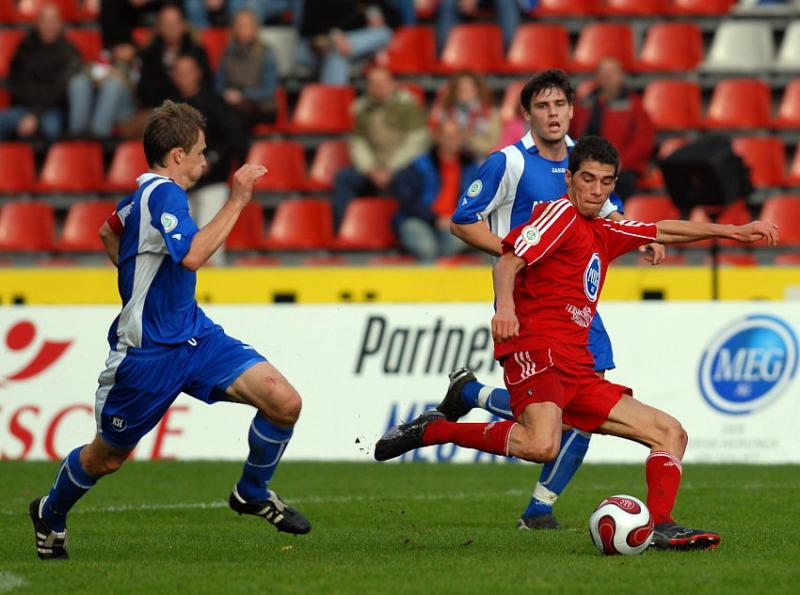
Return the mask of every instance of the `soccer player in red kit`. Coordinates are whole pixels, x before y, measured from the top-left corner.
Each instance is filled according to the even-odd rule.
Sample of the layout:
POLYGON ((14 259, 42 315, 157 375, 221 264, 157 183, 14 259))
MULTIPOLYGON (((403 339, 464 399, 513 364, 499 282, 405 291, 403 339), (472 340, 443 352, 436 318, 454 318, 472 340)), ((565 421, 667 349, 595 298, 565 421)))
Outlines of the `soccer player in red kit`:
POLYGON ((645 445, 651 449, 646 462, 647 504, 656 527, 652 546, 661 549, 710 549, 721 543, 716 532, 681 527, 672 519, 672 511, 681 480, 681 461, 689 438, 679 422, 669 415, 634 399, 632 389, 601 378, 593 372, 593 359, 587 348, 588 331, 610 262, 622 254, 651 242, 677 243, 722 237, 748 243, 764 239, 773 245, 777 242, 777 227, 758 221, 739 226, 669 220, 651 224, 597 218, 598 212, 614 187, 619 164, 617 151, 607 140, 587 135, 577 143, 570 156, 566 177, 568 194, 556 201, 536 205, 529 222, 512 230, 503 241, 503 253, 493 271, 497 311, 491 322, 496 357, 502 365, 515 420, 486 423, 448 422, 439 411, 426 412, 412 422, 390 429, 376 444, 375 459, 388 460, 420 446, 449 443, 534 462, 551 461, 558 453, 563 422, 586 432, 616 435, 645 445))

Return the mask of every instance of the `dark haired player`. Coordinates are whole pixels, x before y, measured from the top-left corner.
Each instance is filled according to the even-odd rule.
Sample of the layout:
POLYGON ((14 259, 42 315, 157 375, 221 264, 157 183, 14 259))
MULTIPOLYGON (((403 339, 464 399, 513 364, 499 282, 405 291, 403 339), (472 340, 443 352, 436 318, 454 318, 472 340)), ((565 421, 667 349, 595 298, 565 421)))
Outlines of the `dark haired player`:
MULTIPOLYGON (((501 255, 501 239, 513 228, 525 222, 529 217, 534 204, 559 199, 566 191, 564 176, 573 142, 567 135, 573 112, 574 90, 565 72, 558 70, 545 70, 533 77, 523 88, 520 95, 521 106, 530 124, 530 132, 518 142, 490 155, 480 169, 476 179, 461 198, 452 219, 451 231, 465 242, 494 256, 501 255)), ((559 456, 543 467, 529 503, 516 524, 521 529, 549 529, 560 527, 552 513, 553 505, 580 467, 589 445, 590 435, 575 428, 564 432, 559 456)), ((481 385, 470 370, 463 368, 450 373, 450 384, 445 398, 438 408, 451 421, 457 420, 474 407, 481 407, 504 419, 512 419, 508 393, 505 389, 481 385)), ((594 368, 600 375, 615 367, 610 339, 598 314, 593 320, 590 331, 589 348, 594 358, 594 368)), ((612 194, 599 211, 599 216, 617 220, 621 219, 622 202, 612 194)), ((651 259, 656 264, 663 256, 663 246, 653 243, 651 259)))
POLYGON ((262 517, 282 531, 298 534, 307 533, 312 525, 298 512, 289 507, 267 486, 289 441, 301 407, 300 396, 279 371, 250 346, 229 336, 203 313, 195 301, 196 272, 226 239, 251 196, 254 182, 266 173, 265 166, 245 164, 234 175, 231 196, 216 216, 200 230, 190 216, 186 191, 198 181, 206 167, 204 121, 200 113, 188 105, 166 101, 150 115, 144 135, 144 147, 150 170, 138 178, 139 190, 123 199, 100 233, 117 267, 122 309, 109 330, 110 352, 97 389, 95 408, 97 434, 91 443, 74 449, 64 460, 49 495, 32 501, 28 510, 36 533, 37 555, 42 559, 67 559, 67 512, 100 478, 119 469, 141 438, 157 424, 179 393, 184 392, 204 402, 231 401, 249 405, 257 409, 248 433, 250 451, 242 475, 228 499, 235 512, 262 517))
POLYGON ((504 370, 504 381, 510 393, 514 421, 483 423, 448 422, 440 411, 426 412, 412 422, 390 429, 375 446, 375 459, 384 461, 421 446, 448 443, 535 462, 550 461, 558 455, 563 422, 582 431, 620 436, 651 448, 646 462, 647 504, 655 524, 653 546, 660 549, 710 549, 721 543, 716 532, 684 528, 673 521, 672 512, 681 477, 681 461, 689 438, 679 422, 667 414, 634 399, 630 388, 607 381, 595 374, 593 357, 587 348, 589 330, 610 261, 625 253, 653 241, 675 243, 722 237, 748 243, 766 238, 772 246, 777 242, 777 227, 759 221, 740 226, 671 221, 648 224, 632 221, 613 222, 596 217, 614 186, 619 164, 617 152, 607 140, 589 136, 578 141, 570 156, 565 197, 536 206, 528 222, 512 230, 503 240, 503 253, 493 272, 497 311, 491 322, 496 356, 504 370))

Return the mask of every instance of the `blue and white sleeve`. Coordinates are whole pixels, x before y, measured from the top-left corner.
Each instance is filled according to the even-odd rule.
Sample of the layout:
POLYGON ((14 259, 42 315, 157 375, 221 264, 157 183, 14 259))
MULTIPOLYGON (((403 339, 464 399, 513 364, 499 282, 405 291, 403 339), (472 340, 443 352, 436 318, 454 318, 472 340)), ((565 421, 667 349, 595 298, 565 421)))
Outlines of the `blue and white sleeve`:
POLYGON ((188 199, 184 191, 175 184, 164 184, 153 193, 156 200, 151 200, 151 224, 160 232, 169 253, 174 262, 179 263, 183 260, 191 247, 192 239, 199 229, 189 213, 188 199))
POLYGON ((612 192, 600 211, 599 216, 606 219, 612 212, 619 212, 620 214, 624 214, 624 209, 623 202, 617 194, 612 192))
POLYGON ((457 207, 451 218, 455 224, 470 224, 487 219, 489 214, 498 208, 507 192, 506 155, 502 152, 495 152, 486 159, 479 169, 476 177, 459 198, 457 207))

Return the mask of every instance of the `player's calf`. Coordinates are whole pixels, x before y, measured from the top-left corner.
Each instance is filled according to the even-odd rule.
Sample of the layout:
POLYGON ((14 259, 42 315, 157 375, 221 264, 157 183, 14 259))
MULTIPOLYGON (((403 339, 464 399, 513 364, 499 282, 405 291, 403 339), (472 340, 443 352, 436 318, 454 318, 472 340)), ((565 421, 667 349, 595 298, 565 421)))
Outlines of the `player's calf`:
POLYGON ((513 456, 530 462, 539 463, 545 463, 554 460, 558 455, 560 447, 559 441, 550 436, 544 436, 538 433, 530 430, 524 426, 518 424, 512 430, 509 441, 509 453, 513 456))

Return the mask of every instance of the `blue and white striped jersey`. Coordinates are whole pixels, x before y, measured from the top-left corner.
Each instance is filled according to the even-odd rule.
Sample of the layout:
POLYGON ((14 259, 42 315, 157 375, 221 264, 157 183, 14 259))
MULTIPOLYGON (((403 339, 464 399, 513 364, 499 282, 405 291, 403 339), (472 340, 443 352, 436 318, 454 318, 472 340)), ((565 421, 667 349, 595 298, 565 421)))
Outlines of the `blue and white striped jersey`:
POLYGON ((120 239, 118 274, 118 287, 123 307, 109 330, 109 343, 112 349, 119 347, 149 348, 154 346, 179 344, 199 335, 213 324, 195 302, 196 273, 184 268, 181 263, 191 247, 192 240, 198 229, 189 212, 187 195, 181 187, 170 179, 153 173, 146 173, 137 178, 138 190, 121 201, 117 207, 117 214, 124 227, 120 239))
MULTIPOLYGON (((521 140, 490 155, 480 168, 477 177, 459 199, 458 206, 452 217, 452 221, 458 224, 471 224, 485 219, 493 233, 503 238, 512 229, 524 223, 530 218, 535 203, 557 200, 566 193, 565 173, 568 165, 568 157, 561 161, 551 161, 541 156, 529 131, 521 140)), ((613 194, 601 211, 600 216, 604 217, 616 210, 622 213, 622 201, 613 194)), ((569 151, 574 144, 568 135, 566 140, 569 151)))

